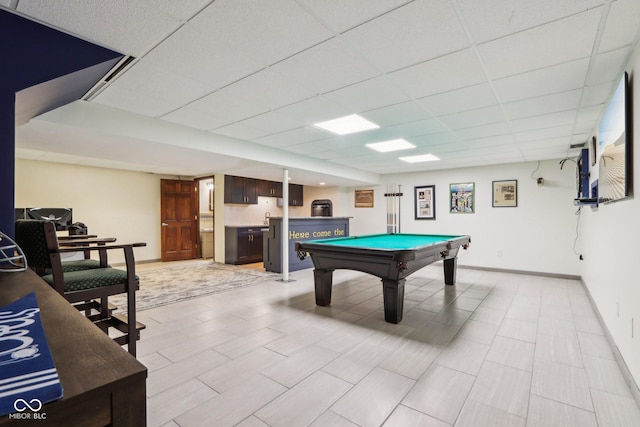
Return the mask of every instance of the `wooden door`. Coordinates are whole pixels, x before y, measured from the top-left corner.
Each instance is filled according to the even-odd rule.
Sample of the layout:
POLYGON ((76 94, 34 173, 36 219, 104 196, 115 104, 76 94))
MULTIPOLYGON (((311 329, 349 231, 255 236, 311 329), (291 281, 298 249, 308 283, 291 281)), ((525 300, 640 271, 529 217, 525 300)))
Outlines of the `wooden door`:
POLYGON ((197 214, 196 206, 197 200, 196 185, 195 181, 167 180, 162 179, 161 184, 161 261, 172 261, 193 259, 197 257, 197 214))

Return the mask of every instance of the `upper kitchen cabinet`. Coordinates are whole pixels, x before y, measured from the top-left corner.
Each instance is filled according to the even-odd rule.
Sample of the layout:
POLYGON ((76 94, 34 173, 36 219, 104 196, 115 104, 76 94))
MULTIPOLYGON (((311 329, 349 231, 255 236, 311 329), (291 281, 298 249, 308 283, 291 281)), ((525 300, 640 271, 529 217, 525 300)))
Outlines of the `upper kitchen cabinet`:
POLYGON ((289 184, 289 206, 303 206, 303 185, 289 184))
POLYGON ((257 189, 257 180, 253 178, 249 178, 225 175, 225 188, 224 201, 225 203, 246 204, 257 204, 258 202, 257 198, 258 194, 257 189))
POLYGON ((283 194, 282 187, 282 183, 273 181, 263 180, 257 180, 257 192, 258 196, 270 197, 274 197, 281 198, 283 194))

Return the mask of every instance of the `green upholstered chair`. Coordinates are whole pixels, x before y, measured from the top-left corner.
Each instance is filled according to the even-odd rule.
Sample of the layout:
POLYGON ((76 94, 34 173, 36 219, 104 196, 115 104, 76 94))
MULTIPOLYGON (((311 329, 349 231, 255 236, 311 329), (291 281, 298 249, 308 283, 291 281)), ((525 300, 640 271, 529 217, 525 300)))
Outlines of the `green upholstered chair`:
POLYGON ((126 270, 106 267, 69 271, 63 271, 60 255, 64 253, 77 252, 79 247, 60 247, 53 222, 38 220, 16 220, 15 236, 16 241, 23 251, 30 267, 40 274, 42 279, 49 284, 66 299, 80 310, 87 310, 87 301, 100 300, 100 310, 98 315, 91 317, 95 324, 108 333, 111 326, 124 334, 113 339, 120 345, 126 344, 130 354, 136 355, 136 342, 139 338, 139 331, 145 327, 136 321, 135 293, 139 286, 139 279, 135 273, 134 247, 145 246, 145 243, 92 246, 82 246, 83 251, 120 249, 124 251, 126 270), (127 294, 127 316, 113 314, 108 308, 108 297, 117 294, 127 294), (51 271, 50 275, 41 273, 51 271))

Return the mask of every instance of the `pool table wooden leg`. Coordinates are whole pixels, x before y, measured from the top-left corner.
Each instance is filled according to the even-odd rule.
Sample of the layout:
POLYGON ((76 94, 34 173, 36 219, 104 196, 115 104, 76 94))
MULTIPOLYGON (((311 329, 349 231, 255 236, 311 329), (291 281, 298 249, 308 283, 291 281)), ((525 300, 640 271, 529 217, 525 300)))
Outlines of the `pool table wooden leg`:
POLYGON ((456 279, 457 257, 446 259, 443 261, 444 266, 444 280, 446 285, 455 285, 456 279))
POLYGON ((403 319, 403 307, 404 295, 405 279, 401 279, 397 281, 394 280, 382 279, 383 287, 384 314, 386 322, 397 324, 403 319))
POLYGON ((332 280, 333 270, 324 270, 314 269, 315 296, 316 300, 316 304, 320 306, 329 306, 331 302, 332 286, 332 280))

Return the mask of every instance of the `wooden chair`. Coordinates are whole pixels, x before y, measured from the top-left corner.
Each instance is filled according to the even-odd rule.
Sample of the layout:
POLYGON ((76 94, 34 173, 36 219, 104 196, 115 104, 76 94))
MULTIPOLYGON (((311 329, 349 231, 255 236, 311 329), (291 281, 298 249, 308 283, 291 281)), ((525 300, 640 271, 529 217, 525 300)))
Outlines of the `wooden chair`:
POLYGON ((136 321, 135 293, 139 286, 139 279, 135 273, 134 247, 146 246, 145 243, 91 246, 82 246, 82 251, 123 250, 127 270, 105 267, 71 271, 63 271, 60 254, 79 251, 77 246, 60 247, 54 224, 48 221, 34 220, 17 220, 15 229, 16 241, 25 254, 29 267, 38 272, 52 271, 40 277, 50 285, 68 301, 80 310, 87 310, 86 302, 99 299, 101 308, 100 313, 92 318, 95 324, 107 333, 111 326, 124 334, 113 339, 120 345, 127 344, 129 353, 136 355, 136 341, 140 338, 139 331, 146 326, 136 321), (127 294, 127 315, 113 314, 108 308, 108 297, 115 294, 127 294))

